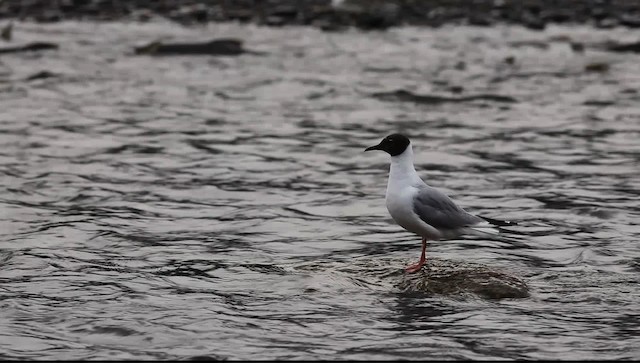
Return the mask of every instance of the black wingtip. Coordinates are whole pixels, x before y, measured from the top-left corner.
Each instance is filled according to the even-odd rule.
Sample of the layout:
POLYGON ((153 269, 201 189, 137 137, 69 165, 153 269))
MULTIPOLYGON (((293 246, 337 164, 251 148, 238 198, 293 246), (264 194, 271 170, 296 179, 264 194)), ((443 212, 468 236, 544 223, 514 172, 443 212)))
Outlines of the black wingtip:
POLYGON ((490 223, 494 225, 502 227, 505 226, 513 226, 517 225, 517 223, 513 221, 507 221, 499 220, 487 217, 480 216, 481 218, 490 223))

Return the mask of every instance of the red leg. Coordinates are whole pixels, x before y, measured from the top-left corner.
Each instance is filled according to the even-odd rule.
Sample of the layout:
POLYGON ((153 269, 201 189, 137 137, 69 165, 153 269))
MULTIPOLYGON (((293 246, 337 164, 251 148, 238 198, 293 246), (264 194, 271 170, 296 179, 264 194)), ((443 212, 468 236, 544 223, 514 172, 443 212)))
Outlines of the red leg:
POLYGON ((422 250, 420 259, 418 263, 410 265, 405 268, 405 271, 409 273, 414 273, 420 271, 424 264, 426 260, 426 238, 423 237, 422 242, 422 250))

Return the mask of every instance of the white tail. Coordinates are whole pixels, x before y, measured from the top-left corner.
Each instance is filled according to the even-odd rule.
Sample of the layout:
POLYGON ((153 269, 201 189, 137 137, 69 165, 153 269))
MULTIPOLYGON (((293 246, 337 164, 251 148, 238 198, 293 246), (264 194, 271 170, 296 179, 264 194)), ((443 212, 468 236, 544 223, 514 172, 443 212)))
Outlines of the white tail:
POLYGON ((489 238, 489 239, 498 241, 507 242, 513 244, 521 244, 521 241, 517 239, 510 236, 505 235, 497 228, 493 227, 488 223, 480 223, 474 226, 468 227, 464 229, 464 233, 481 237, 489 238))
POLYGON ((499 230, 493 227, 489 226, 481 226, 475 227, 467 227, 468 233, 477 235, 481 236, 492 235, 497 235, 501 232, 499 230))
POLYGON ((475 225, 465 228, 465 233, 471 234, 479 236, 485 236, 490 235, 492 236, 497 235, 501 232, 490 223, 484 221, 475 225))

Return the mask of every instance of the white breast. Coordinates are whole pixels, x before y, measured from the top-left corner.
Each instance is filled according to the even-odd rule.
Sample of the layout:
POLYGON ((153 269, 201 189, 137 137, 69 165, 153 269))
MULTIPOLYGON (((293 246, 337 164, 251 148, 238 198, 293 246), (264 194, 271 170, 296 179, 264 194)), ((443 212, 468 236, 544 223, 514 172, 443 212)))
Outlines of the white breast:
POLYGON ((393 188, 393 184, 390 184, 387 189, 386 198, 386 205, 388 210, 394 221, 404 228, 415 233, 419 233, 420 231, 417 225, 416 216, 413 210, 413 196, 417 190, 413 187, 399 188, 393 188))
POLYGON ((425 184, 417 174, 413 165, 413 152, 410 144, 403 154, 392 157, 389 179, 386 194, 386 203, 388 211, 396 223, 409 231, 432 240, 441 238, 441 234, 438 230, 421 220, 413 210, 413 200, 415 196, 419 191, 418 186, 425 184))

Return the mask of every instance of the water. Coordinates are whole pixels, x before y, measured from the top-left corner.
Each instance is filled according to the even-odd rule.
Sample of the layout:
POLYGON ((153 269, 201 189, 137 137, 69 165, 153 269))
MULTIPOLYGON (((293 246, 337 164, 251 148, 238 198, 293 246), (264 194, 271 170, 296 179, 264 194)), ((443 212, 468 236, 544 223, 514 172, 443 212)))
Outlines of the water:
POLYGON ((145 24, 66 23, 52 25, 16 24, 14 42, 55 41, 61 50, 0 56, 0 167, 2 182, 0 230, 0 357, 18 359, 571 359, 631 359, 640 357, 640 254, 638 225, 640 178, 640 69, 636 55, 607 53, 597 46, 608 40, 630 40, 628 30, 550 27, 544 33, 509 27, 400 28, 384 33, 322 33, 312 28, 265 28, 227 24, 190 29, 160 22, 145 24), (383 203, 389 159, 382 153, 363 153, 364 148, 397 130, 412 136, 418 171, 428 183, 445 191, 470 212, 519 221, 524 242, 516 246, 480 239, 431 242, 427 252, 433 266, 477 264, 527 282, 528 297, 489 298, 473 293, 435 293, 409 288, 401 267, 419 258, 420 240, 392 223, 383 203), (240 37, 250 49, 269 53, 228 58, 135 56, 132 48, 157 39, 204 40, 219 37, 240 37), (516 98, 513 104, 483 98, 462 102, 425 103, 378 98, 371 95, 398 90, 448 97, 491 94, 516 98), (45 69, 56 76, 28 81, 27 77, 45 69), (586 43, 585 52, 573 52, 567 40, 586 43), (604 72, 584 70, 594 62, 610 66, 604 72))

